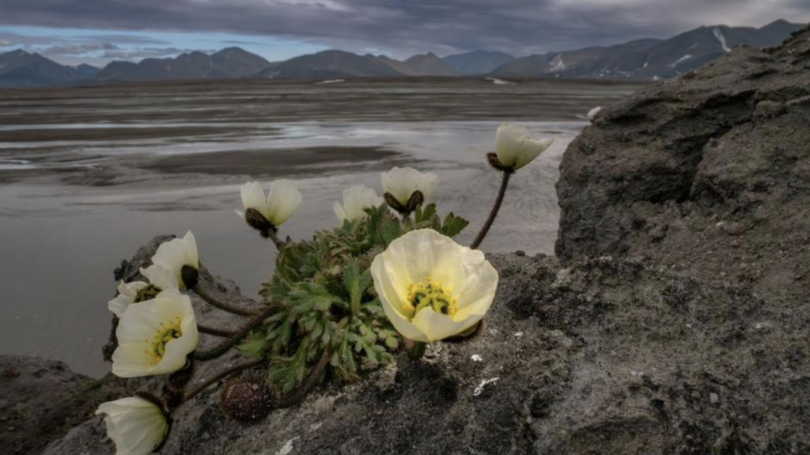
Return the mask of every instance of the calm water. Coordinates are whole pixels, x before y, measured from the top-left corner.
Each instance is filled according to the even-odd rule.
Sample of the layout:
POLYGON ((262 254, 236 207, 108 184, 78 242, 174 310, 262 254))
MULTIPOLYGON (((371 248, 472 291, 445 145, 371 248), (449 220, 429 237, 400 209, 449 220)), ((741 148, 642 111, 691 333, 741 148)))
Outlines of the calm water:
POLYGON ((453 211, 471 220, 470 228, 457 240, 468 244, 487 214, 497 190, 500 175, 487 168, 482 155, 491 150, 495 130, 502 119, 510 119, 531 129, 536 135, 558 139, 542 157, 514 176, 502 212, 483 247, 484 251, 552 252, 559 214, 554 186, 565 147, 585 125, 581 113, 629 93, 631 86, 538 83, 503 86, 468 81, 464 83, 378 84, 349 83, 342 87, 299 84, 255 84, 131 87, 0 93, 0 258, 0 290, 0 353, 39 355, 65 361, 77 371, 100 377, 109 367, 101 362, 100 350, 110 330, 106 303, 116 292, 111 270, 154 235, 195 231, 202 260, 214 273, 234 279, 247 295, 253 295, 272 270, 275 251, 233 213, 240 206, 239 186, 249 178, 267 181, 289 173, 298 181, 305 198, 299 210, 281 230, 296 239, 307 238, 317 229, 338 225, 331 207, 344 188, 360 182, 381 191, 379 172, 395 164, 407 164, 437 173, 441 178, 434 197, 442 213, 453 211), (322 162, 334 147, 363 152, 362 158, 322 162), (233 155, 208 169, 199 165, 205 154, 233 155), (238 160, 255 159, 258 175, 246 175, 238 160), (303 162, 290 158, 317 149, 323 152, 303 162), (161 170, 168 157, 179 157, 171 173, 161 170), (183 164, 195 165, 193 172, 183 172, 183 164))

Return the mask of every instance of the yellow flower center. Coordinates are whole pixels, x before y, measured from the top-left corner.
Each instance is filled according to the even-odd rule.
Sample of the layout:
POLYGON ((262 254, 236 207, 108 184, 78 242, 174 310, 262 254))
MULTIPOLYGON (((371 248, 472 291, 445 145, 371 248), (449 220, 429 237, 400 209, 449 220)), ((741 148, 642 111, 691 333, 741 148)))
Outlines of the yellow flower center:
POLYGON ((435 282, 428 279, 426 284, 422 282, 408 285, 408 294, 407 301, 411 307, 406 306, 404 309, 407 316, 411 319, 422 309, 429 308, 438 313, 444 314, 452 317, 457 312, 457 303, 450 292, 442 287, 441 283, 435 282))
POLYGON ((165 355, 166 350, 166 346, 169 342, 182 336, 181 323, 181 317, 179 316, 167 323, 161 322, 160 327, 152 339, 146 339, 145 341, 149 347, 147 348, 146 353, 152 356, 152 360, 154 364, 159 363, 165 355))

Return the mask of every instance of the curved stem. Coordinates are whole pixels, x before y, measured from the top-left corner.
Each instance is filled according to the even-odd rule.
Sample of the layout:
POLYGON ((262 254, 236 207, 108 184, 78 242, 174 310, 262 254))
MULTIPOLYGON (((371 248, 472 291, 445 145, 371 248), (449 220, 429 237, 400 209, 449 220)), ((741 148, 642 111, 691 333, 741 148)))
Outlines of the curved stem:
POLYGON ((301 387, 290 395, 282 399, 279 404, 281 408, 293 406, 303 400, 314 388, 316 386, 323 375, 327 367, 330 353, 328 348, 324 350, 324 351, 318 363, 301 387))
POLYGON ((275 245, 279 251, 282 247, 286 246, 286 242, 282 241, 278 236, 276 230, 272 229, 271 229, 267 231, 268 238, 272 240, 275 245))
POLYGON ((227 330, 211 327, 205 326, 198 324, 197 326, 198 332, 205 334, 221 337, 229 337, 234 335, 236 333, 233 331, 227 330))
POLYGON ((264 358, 260 358, 237 364, 216 373, 211 377, 207 379, 186 394, 183 399, 182 403, 187 402, 207 388, 209 387, 218 381, 230 375, 245 369, 255 366, 264 361, 264 358))
POLYGON ((502 204, 505 194, 512 172, 504 171, 503 173, 503 177, 500 189, 494 205, 487 219, 478 235, 474 241, 470 246, 471 249, 478 249, 480 245, 483 241, 495 220, 502 204))
POLYGON ((193 289, 196 294, 209 304, 221 310, 234 314, 247 317, 256 315, 258 311, 237 307, 224 302, 218 299, 208 292, 200 282, 193 289))
POLYGON ((256 315, 244 326, 230 336, 216 347, 206 351, 195 351, 191 356, 196 360, 205 361, 215 359, 221 356, 237 343, 243 339, 252 329, 259 325, 268 317, 277 311, 277 306, 271 305, 256 315))

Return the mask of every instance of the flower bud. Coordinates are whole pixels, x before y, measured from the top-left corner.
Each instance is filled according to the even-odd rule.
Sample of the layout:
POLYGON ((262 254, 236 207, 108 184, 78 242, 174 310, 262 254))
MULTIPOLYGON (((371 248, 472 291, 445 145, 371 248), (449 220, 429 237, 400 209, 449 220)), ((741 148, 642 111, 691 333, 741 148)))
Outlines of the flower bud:
POLYGON ((257 377, 248 376, 234 379, 226 384, 219 397, 220 408, 226 415, 235 420, 246 423, 256 422, 266 417, 275 407, 278 401, 277 391, 272 390, 266 381, 257 377))
POLYGON ((602 108, 601 106, 597 106, 592 109, 588 112, 587 117, 589 121, 594 122, 598 114, 601 112, 602 108))
POLYGON ((384 199, 387 205, 392 209, 401 214, 408 214, 406 206, 402 205, 391 193, 384 193, 384 199))
POLYGON ((507 123, 503 123, 498 129, 496 135, 495 152, 500 166, 505 169, 518 170, 531 162, 551 145, 554 139, 549 139, 535 140, 531 138, 527 129, 507 123))
POLYGON ((366 216, 365 209, 379 206, 384 200, 379 197, 374 189, 366 187, 363 185, 355 185, 343 191, 343 203, 335 202, 334 207, 335 214, 341 222, 347 220, 352 221, 366 216))
POLYGON ((187 265, 184 265, 181 270, 182 281, 187 289, 193 289, 197 286, 199 279, 199 272, 197 269, 187 265))
POLYGON ((385 193, 385 200, 391 208, 404 215, 408 214, 414 210, 420 205, 430 199, 433 193, 434 188, 438 178, 434 173, 423 173, 409 167, 403 168, 395 167, 390 171, 382 174, 382 183, 385 193), (421 196, 413 196, 417 192, 421 192, 421 196))
POLYGON ((423 193, 418 190, 413 192, 410 198, 406 207, 407 212, 410 213, 416 210, 420 206, 421 206, 425 199, 423 193))
POLYGON ((246 182, 241 189, 241 197, 245 213, 236 212, 245 219, 250 226, 260 231, 264 237, 272 230, 274 231, 290 218, 301 202, 302 196, 296 184, 290 180, 282 179, 272 183, 270 191, 266 197, 263 188, 256 182, 246 182))
POLYGON ((180 289, 186 289, 185 283, 183 279, 183 270, 186 266, 195 270, 199 268, 199 257, 195 237, 190 230, 183 238, 177 238, 165 243, 161 244, 152 258, 152 262, 171 271, 175 276, 180 289))
POLYGON ((270 231, 274 231, 276 229, 265 217, 262 213, 255 209, 249 208, 244 213, 244 218, 248 225, 260 232, 261 236, 266 238, 270 236, 270 231))
POLYGON ((171 422, 163 404, 155 397, 149 394, 139 392, 136 396, 103 403, 97 409, 96 414, 103 414, 108 436, 114 442, 117 455, 146 455, 153 452, 162 445, 169 430, 171 422))

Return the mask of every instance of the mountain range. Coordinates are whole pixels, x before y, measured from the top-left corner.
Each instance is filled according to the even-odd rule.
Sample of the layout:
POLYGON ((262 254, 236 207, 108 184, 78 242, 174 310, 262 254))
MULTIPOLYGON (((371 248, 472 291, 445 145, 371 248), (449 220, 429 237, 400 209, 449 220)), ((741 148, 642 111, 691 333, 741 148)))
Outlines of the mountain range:
POLYGON ((740 45, 756 47, 776 47, 798 30, 802 29, 805 25, 779 20, 760 28, 717 26, 700 27, 666 40, 644 39, 617 45, 535 55, 514 59, 493 70, 492 75, 499 77, 546 77, 624 80, 648 80, 667 79, 695 69, 740 45))
POLYGON ((459 76, 489 76, 503 78, 544 78, 634 80, 638 81, 667 79, 692 70, 723 55, 739 45, 759 47, 775 47, 805 25, 779 20, 760 28, 719 26, 700 27, 666 40, 642 39, 620 44, 517 57, 505 53, 480 50, 441 57, 431 53, 414 55, 403 62, 383 55, 359 54, 337 50, 331 50, 299 56, 282 62, 272 62, 237 47, 230 47, 214 53, 190 52, 171 58, 148 58, 136 63, 128 61, 114 61, 99 69, 89 65, 69 66, 59 64, 39 54, 19 50, 0 54, 0 87, 27 87, 77 85, 115 82, 244 78, 299 79, 342 79, 366 77, 459 76))

